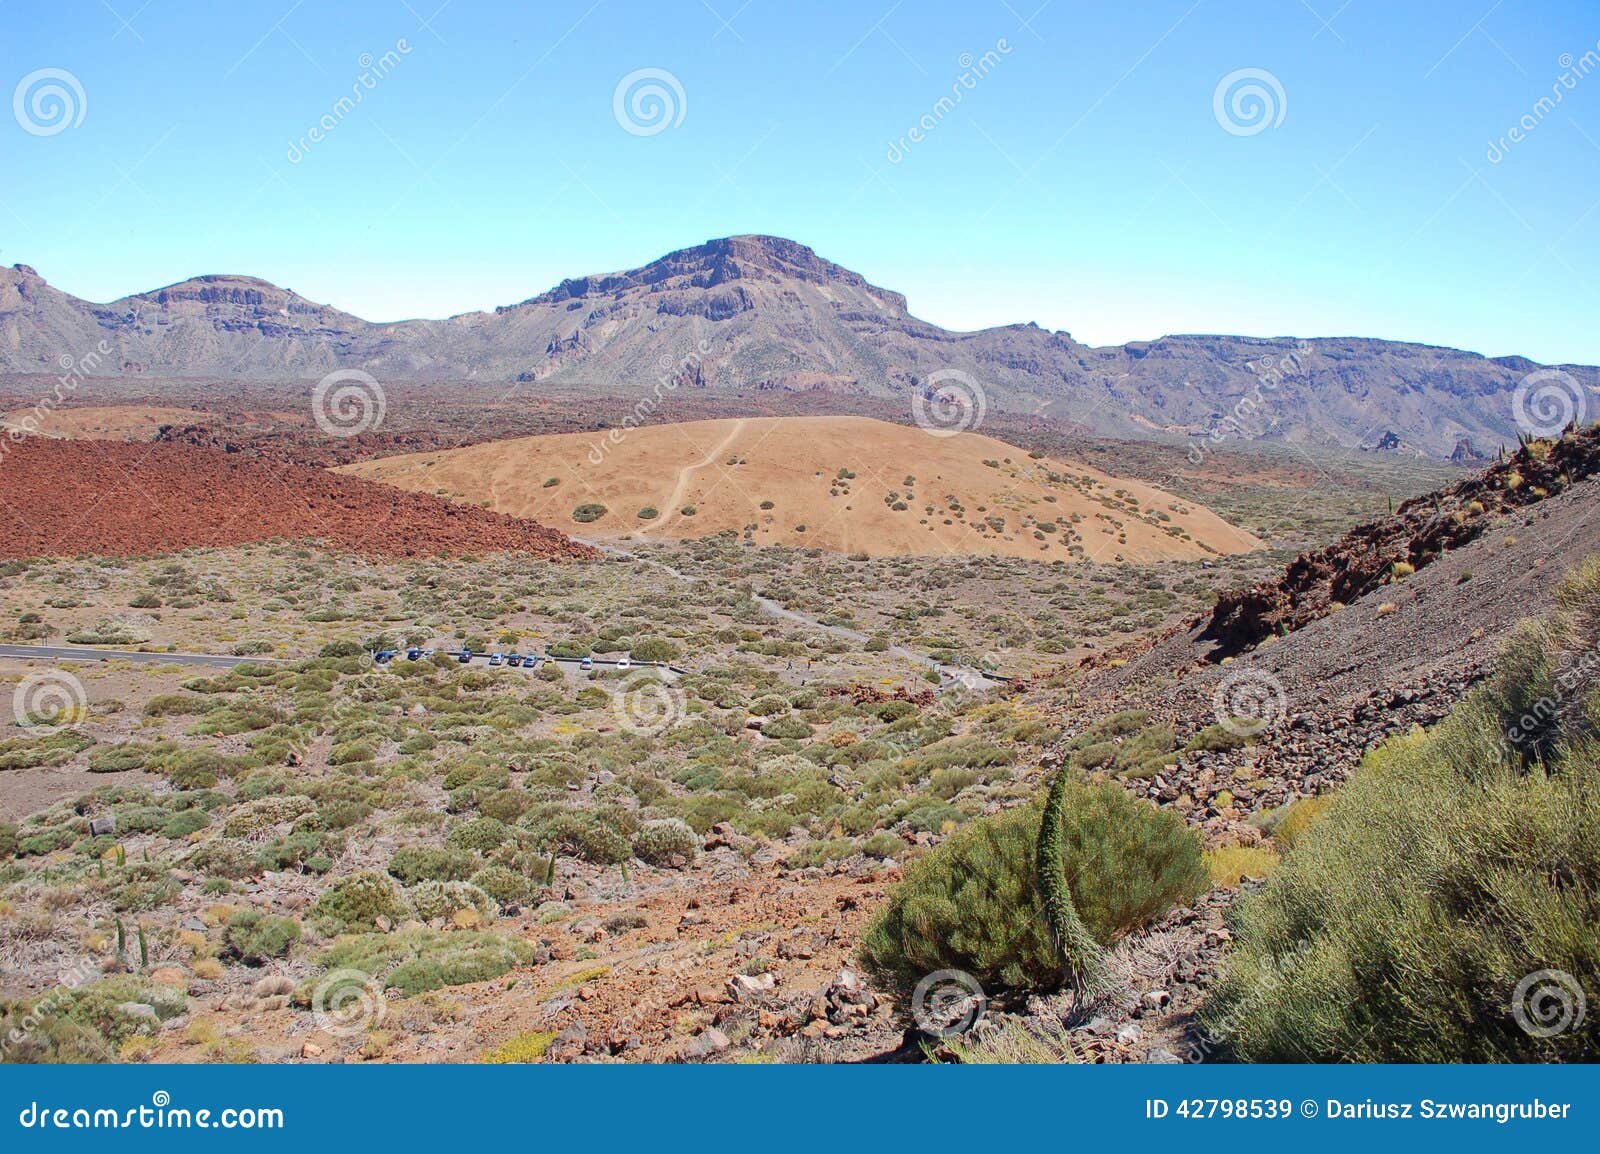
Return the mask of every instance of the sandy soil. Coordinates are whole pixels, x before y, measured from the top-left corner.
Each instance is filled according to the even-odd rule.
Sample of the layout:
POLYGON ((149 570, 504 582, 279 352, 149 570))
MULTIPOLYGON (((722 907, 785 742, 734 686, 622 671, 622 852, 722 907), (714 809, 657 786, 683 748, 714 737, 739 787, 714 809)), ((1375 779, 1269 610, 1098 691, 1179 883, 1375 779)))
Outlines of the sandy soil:
POLYGON ((712 420, 617 431, 530 437, 357 463, 341 471, 423 492, 441 494, 597 537, 648 539, 700 537, 734 529, 760 544, 782 544, 879 555, 981 553, 1053 560, 1147 561, 1243 552, 1259 547, 1258 540, 1202 507, 1141 483, 1119 479, 1083 465, 1040 457, 978 433, 941 437, 914 428, 858 417, 794 417, 712 420), (605 505, 607 513, 592 522, 574 523, 573 512, 584 504, 605 505))

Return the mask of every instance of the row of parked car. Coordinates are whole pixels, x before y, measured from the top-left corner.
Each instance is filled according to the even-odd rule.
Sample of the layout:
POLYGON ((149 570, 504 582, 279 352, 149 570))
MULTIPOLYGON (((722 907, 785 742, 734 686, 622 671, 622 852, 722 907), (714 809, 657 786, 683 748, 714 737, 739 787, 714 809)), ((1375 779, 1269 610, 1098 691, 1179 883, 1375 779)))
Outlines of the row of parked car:
MULTIPOLYGON (((587 656, 580 658, 562 658, 550 655, 507 653, 485 653, 463 650, 459 651, 446 651, 446 655, 454 658, 461 664, 468 664, 478 657, 487 658, 488 665, 495 667, 503 666, 536 668, 544 661, 576 663, 581 670, 592 670, 596 663, 594 658, 587 656)), ((376 664, 386 664, 403 655, 406 660, 417 661, 433 657, 438 651, 433 648, 412 647, 404 650, 380 650, 373 654, 376 664)), ((632 668, 633 663, 628 656, 601 663, 621 670, 632 668)))

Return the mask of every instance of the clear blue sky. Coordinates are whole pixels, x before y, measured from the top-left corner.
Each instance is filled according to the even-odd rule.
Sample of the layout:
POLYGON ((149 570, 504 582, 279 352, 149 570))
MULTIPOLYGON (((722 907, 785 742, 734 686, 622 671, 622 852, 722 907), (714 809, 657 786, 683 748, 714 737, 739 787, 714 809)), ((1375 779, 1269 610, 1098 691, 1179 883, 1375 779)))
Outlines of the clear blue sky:
POLYGON ((68 70, 84 91, 82 123, 42 136, 0 111, 0 262, 32 264, 58 288, 99 301, 208 272, 252 273, 373 320, 445 315, 524 300, 567 276, 630 267, 712 237, 753 231, 786 235, 908 297, 914 314, 959 329, 1031 320, 1098 345, 1174 332, 1386 336, 1559 361, 1600 362, 1600 67, 1577 79, 1600 36, 1600 4, 1574 2, 1335 0, 1141 0, 1137 3, 706 0, 587 0, 526 6, 457 0, 379 0, 335 5, 174 0, 0 0, 0 90, 43 68, 68 70), (667 70, 683 88, 682 120, 651 136, 624 131, 612 109, 618 80, 644 67, 667 70), (1281 118, 1253 135, 1226 131, 1213 110, 1218 81, 1241 68, 1266 70, 1282 88, 1281 118), (295 163, 288 151, 360 81, 363 54, 380 57, 404 40, 409 51, 295 163), (952 110, 934 111, 963 74, 962 56, 996 58, 952 110), (1535 125, 1494 164, 1488 148, 1526 115, 1535 125), (926 114, 935 125, 894 164, 886 154, 926 114), (1566 70, 1574 83, 1551 110, 1535 111, 1566 70))

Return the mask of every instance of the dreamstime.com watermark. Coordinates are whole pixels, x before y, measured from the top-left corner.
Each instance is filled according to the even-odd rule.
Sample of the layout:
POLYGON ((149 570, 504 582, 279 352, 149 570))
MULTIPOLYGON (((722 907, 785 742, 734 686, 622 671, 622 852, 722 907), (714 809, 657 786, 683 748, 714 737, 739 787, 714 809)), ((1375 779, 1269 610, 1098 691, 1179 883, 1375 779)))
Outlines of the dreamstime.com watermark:
POLYGON ((1511 746, 1519 749, 1549 733, 1552 725, 1565 703, 1581 697, 1583 689, 1591 684, 1597 671, 1600 671, 1600 650, 1590 647, 1575 659, 1567 661, 1560 672, 1555 676, 1551 691, 1532 703, 1506 730, 1506 737, 1511 746))
POLYGON ((1002 37, 995 42, 994 48, 977 57, 970 52, 961 54, 957 61, 960 72, 950 86, 950 95, 940 97, 898 140, 889 142, 885 157, 891 164, 898 164, 908 155, 912 147, 927 139, 962 102, 966 94, 976 90, 980 81, 987 77, 1013 49, 1006 38, 1002 37))
POLYGON ((17 685, 12 694, 12 715, 15 724, 40 734, 47 734, 77 724, 88 715, 88 701, 84 686, 75 676, 64 671, 52 669, 30 674, 17 685))
POLYGON ((310 1005, 318 1029, 336 1037, 349 1038, 365 1035, 381 1026, 387 1018, 388 1001, 381 982, 365 971, 353 968, 343 968, 330 971, 319 979, 312 992, 310 1005))
POLYGON ((313 417, 320 430, 327 436, 345 438, 376 430, 383 422, 387 409, 386 395, 382 386, 372 375, 360 370, 346 369, 328 373, 314 389, 312 396, 313 417))
POLYGON ((1254 386, 1234 403, 1227 415, 1217 422, 1199 440, 1191 441, 1185 453, 1192 465, 1201 465, 1209 450, 1202 440, 1214 446, 1231 436, 1251 439, 1264 435, 1267 425, 1259 418, 1267 404, 1268 394, 1275 394, 1285 382, 1304 372, 1306 355, 1310 352, 1310 344, 1304 340, 1297 342, 1294 350, 1280 355, 1261 358, 1245 365, 1254 378, 1254 386))
POLYGON ((969 374, 957 369, 943 369, 930 374, 912 393, 912 412, 915 423, 933 436, 948 437, 976 430, 982 424, 987 412, 987 397, 983 386, 969 374))
POLYGON ((1241 1023, 1254 1013, 1258 1007, 1269 1002, 1287 982, 1292 981, 1297 964, 1312 951, 1313 943, 1308 939, 1297 943, 1283 955, 1267 959, 1264 973, 1255 974, 1248 996, 1233 1005, 1225 1016, 1204 1026, 1190 1041, 1189 1062, 1204 1063, 1218 1051, 1231 1045, 1241 1023))
POLYGON ((1587 422, 1590 400, 1589 390, 1567 371, 1548 368, 1529 373, 1520 380, 1512 398, 1512 416, 1521 433, 1540 438, 1557 436, 1570 424, 1581 426, 1587 422))
POLYGON ((1245 668, 1229 673, 1216 688, 1213 697, 1213 713, 1217 723, 1225 730, 1237 736, 1248 738, 1276 727, 1286 716, 1288 709, 1287 694, 1281 682, 1273 675, 1263 670, 1245 668))
POLYGON ((682 124, 687 112, 687 96, 684 87, 676 75, 665 69, 650 67, 630 72, 619 80, 613 92, 613 114, 618 125, 631 135, 643 137, 654 136, 682 124))
POLYGON ((639 672, 612 693, 613 712, 622 730, 636 736, 657 737, 671 729, 685 716, 688 701, 683 690, 654 675, 639 672))
POLYGON ((1586 1015, 1586 997, 1576 978, 1563 970, 1541 969, 1524 976, 1513 991, 1510 1008, 1513 1018, 1521 1029, 1533 1038, 1547 1039, 1574 1031, 1581 1027, 1586 1015))
POLYGON ((1258 68, 1240 68, 1222 77, 1213 91, 1213 114, 1218 124, 1229 134, 1243 137, 1254 136, 1282 125, 1287 112, 1287 95, 1281 82, 1272 72, 1258 68))
POLYGON ((659 411, 667 396, 677 391, 686 374, 697 369, 711 350, 709 342, 702 338, 691 353, 676 359, 664 353, 657 361, 658 378, 650 393, 636 404, 631 412, 616 426, 606 431, 605 435, 593 442, 587 455, 589 463, 597 466, 603 463, 611 449, 621 445, 631 431, 644 424, 659 411))
POLYGON ((18 1123, 23 1129, 92 1130, 284 1129, 286 1124, 283 1108, 255 1106, 195 1109, 171 1106, 171 1096, 166 1090, 156 1090, 148 1103, 125 1108, 102 1106, 54 1106, 33 1101, 18 1114, 18 1123))
POLYGON ((0 1061, 12 1060, 20 1051, 24 1050, 45 1022, 70 1006, 76 989, 100 977, 100 968, 93 958, 82 956, 61 971, 54 987, 31 1005, 27 1011, 15 1019, 12 1025, 0 1039, 0 1061))
POLYGON ((1499 139, 1489 141, 1485 158, 1492 164, 1498 165, 1506 158, 1513 147, 1527 138, 1563 101, 1567 93, 1574 91, 1578 83, 1600 67, 1600 40, 1595 46, 1576 58, 1570 53, 1562 53, 1557 62, 1561 71, 1552 82, 1549 96, 1541 95, 1526 113, 1513 123, 1499 139))
POLYGON ((339 97, 323 115, 296 141, 290 141, 285 158, 293 165, 299 164, 315 145, 325 140, 362 102, 367 94, 375 90, 380 82, 394 71, 405 57, 414 50, 406 38, 402 37, 395 42, 394 48, 377 57, 370 53, 362 53, 357 62, 362 71, 351 85, 351 95, 339 97))
POLYGON ((58 365, 65 371, 58 377, 49 395, 36 402, 31 409, 19 416, 8 420, 0 433, 0 461, 4 460, 11 446, 37 434, 45 417, 65 403, 68 397, 76 392, 80 384, 100 368, 106 359, 115 353, 108 341, 101 340, 90 352, 79 357, 64 353, 58 359, 58 365))
POLYGON ((982 1020, 987 1010, 988 1000, 982 986, 974 976, 962 970, 944 969, 928 974, 917 983, 911 998, 911 1016, 918 1028, 927 1035, 943 1038, 968 1032, 982 1020))
POLYGON ((13 113, 17 123, 24 131, 34 136, 49 137, 82 125, 87 113, 87 95, 81 82, 72 72, 58 68, 42 68, 25 75, 16 85, 13 95, 13 113))

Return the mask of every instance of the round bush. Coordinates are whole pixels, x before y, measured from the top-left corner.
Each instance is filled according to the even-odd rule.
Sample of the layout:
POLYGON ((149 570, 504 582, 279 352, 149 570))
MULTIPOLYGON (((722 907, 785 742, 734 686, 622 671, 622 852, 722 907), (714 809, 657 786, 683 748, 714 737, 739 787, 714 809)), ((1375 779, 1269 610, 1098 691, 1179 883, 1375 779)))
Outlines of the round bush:
POLYGON ((404 896, 390 879, 374 872, 362 872, 343 878, 325 890, 312 909, 313 915, 337 932, 359 932, 372 930, 379 917, 388 919, 392 925, 411 916, 411 910, 404 896))
POLYGON ((671 868, 683 868, 693 863, 700 844, 699 839, 691 828, 679 818, 645 822, 633 839, 633 854, 650 865, 671 868))
MULTIPOLYGON (((1054 990, 1066 976, 1042 915, 1035 878, 1036 847, 1042 807, 1037 803, 969 823, 912 865, 864 936, 859 954, 865 967, 886 984, 906 992, 929 973, 955 968, 971 974, 990 990, 1054 990)), ((1210 885, 1199 840, 1180 818, 1135 797, 1114 784, 1074 782, 1065 805, 1064 870, 1073 901, 1086 928, 1103 945, 1145 926, 1177 904, 1190 902, 1210 885)))
POLYGON ((409 885, 425 880, 442 881, 463 881, 477 869, 477 860, 471 853, 461 849, 426 847, 408 847, 395 852, 387 867, 390 875, 409 885))
POLYGON ((534 888, 528 878, 503 865, 490 865, 474 874, 471 879, 471 883, 485 892, 492 898, 504 905, 520 904, 532 900, 534 888))
POLYGON ((446 836, 446 844, 451 848, 486 853, 500 845, 511 836, 511 829, 503 821, 488 817, 482 817, 455 826, 446 836))
POLYGON ((462 909, 474 909, 485 922, 491 920, 498 914, 497 905, 485 891, 477 885, 462 881, 425 881, 408 889, 406 895, 419 919, 426 920, 449 917, 462 909))

